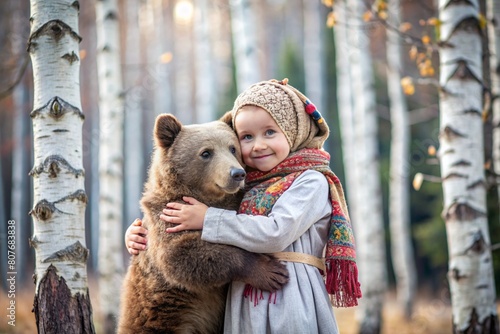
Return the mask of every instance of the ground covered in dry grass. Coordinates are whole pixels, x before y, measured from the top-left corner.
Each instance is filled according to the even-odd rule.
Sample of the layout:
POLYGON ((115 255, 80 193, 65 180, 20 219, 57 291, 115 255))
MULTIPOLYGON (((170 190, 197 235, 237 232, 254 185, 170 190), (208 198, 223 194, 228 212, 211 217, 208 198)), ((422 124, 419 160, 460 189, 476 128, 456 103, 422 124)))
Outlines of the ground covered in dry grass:
MULTIPOLYGON (((405 320, 403 314, 402 309, 397 303, 393 294, 388 294, 385 303, 383 315, 383 327, 382 334, 438 334, 451 333, 451 309, 446 296, 437 296, 427 297, 420 295, 416 303, 414 315, 410 321, 405 320)), ((30 286, 19 290, 16 294, 16 318, 15 327, 8 325, 8 311, 7 309, 9 300, 5 291, 0 290, 0 334, 17 333, 21 334, 36 333, 36 327, 34 315, 31 311, 33 303, 34 286, 30 286)), ((357 334, 358 326, 356 318, 356 308, 351 308, 347 309, 335 309, 334 311, 342 334, 357 334)), ((99 309, 97 294, 97 289, 91 287, 91 297, 93 306, 95 327, 98 334, 109 334, 101 332, 98 315, 99 309)))

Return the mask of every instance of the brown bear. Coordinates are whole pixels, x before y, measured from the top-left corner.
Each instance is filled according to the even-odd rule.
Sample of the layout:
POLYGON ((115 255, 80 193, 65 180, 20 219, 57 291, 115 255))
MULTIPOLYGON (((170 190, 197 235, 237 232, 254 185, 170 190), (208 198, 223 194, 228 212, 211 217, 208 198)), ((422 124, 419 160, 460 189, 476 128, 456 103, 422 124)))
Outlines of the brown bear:
POLYGON ((238 140, 230 125, 230 114, 226 114, 223 120, 202 124, 184 126, 172 115, 164 114, 157 117, 154 129, 155 146, 141 205, 144 216, 143 223, 148 230, 148 248, 132 258, 124 282, 124 287, 121 298, 121 313, 118 329, 118 333, 217 333, 222 331, 227 285, 234 280, 244 281, 261 290, 274 291, 281 288, 288 280, 288 273, 284 265, 270 255, 251 253, 233 246, 209 243, 201 240, 201 231, 185 231, 177 233, 166 233, 165 229, 174 225, 160 220, 159 216, 167 202, 182 201, 182 196, 191 196, 210 206, 236 210, 239 204, 245 175, 242 164, 238 140))

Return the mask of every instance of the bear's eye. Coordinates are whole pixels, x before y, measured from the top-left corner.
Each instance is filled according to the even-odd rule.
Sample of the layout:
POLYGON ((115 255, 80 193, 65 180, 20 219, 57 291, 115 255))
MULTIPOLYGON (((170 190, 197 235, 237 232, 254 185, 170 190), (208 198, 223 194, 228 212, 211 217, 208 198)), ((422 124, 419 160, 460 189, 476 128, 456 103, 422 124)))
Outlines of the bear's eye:
POLYGON ((203 151, 200 155, 203 159, 209 159, 211 156, 212 155, 210 151, 206 150, 207 151, 203 151))
POLYGON ((230 146, 230 151, 234 156, 236 154, 236 150, 235 146, 230 146))

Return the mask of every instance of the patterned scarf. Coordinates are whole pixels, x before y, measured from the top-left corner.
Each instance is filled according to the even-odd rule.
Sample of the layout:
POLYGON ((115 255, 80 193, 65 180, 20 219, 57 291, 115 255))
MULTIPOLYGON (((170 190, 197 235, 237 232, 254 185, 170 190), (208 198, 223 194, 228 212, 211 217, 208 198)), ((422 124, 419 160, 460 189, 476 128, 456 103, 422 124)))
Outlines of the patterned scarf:
POLYGON ((326 152, 318 149, 303 149, 292 153, 280 164, 268 172, 252 171, 247 174, 246 183, 250 190, 246 192, 239 209, 239 213, 254 215, 268 215, 277 200, 291 185, 295 179, 305 171, 311 169, 323 173, 328 181, 330 192, 329 198, 332 204, 331 221, 326 249, 325 262, 327 270, 325 284, 333 306, 338 307, 350 307, 358 305, 357 299, 361 297, 361 291, 358 279, 358 272, 355 260, 356 256, 354 238, 341 183, 337 177, 331 170, 329 166, 330 155, 326 152))

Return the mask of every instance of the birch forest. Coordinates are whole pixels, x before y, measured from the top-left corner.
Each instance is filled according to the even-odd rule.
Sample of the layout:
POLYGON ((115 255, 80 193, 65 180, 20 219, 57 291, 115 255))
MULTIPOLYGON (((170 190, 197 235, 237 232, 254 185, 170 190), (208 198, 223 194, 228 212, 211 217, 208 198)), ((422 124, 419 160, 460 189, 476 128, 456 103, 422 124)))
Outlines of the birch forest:
POLYGON ((239 92, 261 80, 288 78, 290 84, 304 92, 326 119, 332 131, 324 147, 331 155, 330 165, 343 184, 356 241, 357 262, 363 295, 357 307, 333 309, 341 333, 364 334, 424 333, 499 333, 500 241, 500 0, 91 0, 85 1, 1 0, 0 11, 0 333, 115 333, 119 314, 121 285, 131 257, 125 248, 124 235, 129 225, 142 215, 139 205, 153 147, 153 126, 157 114, 173 113, 184 125, 217 120, 231 108, 239 92))

